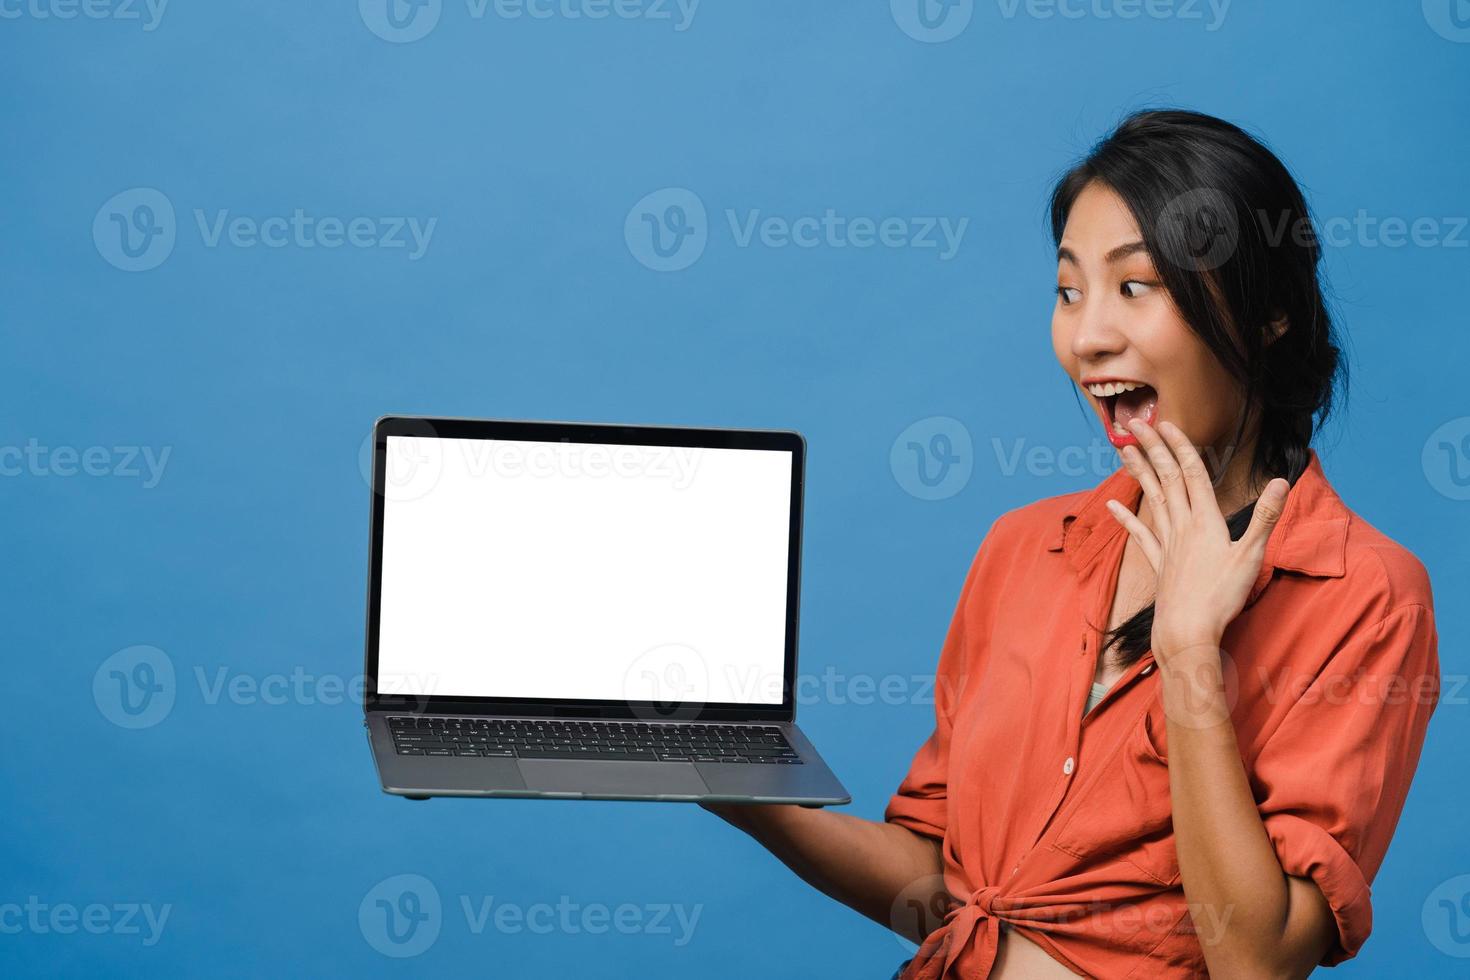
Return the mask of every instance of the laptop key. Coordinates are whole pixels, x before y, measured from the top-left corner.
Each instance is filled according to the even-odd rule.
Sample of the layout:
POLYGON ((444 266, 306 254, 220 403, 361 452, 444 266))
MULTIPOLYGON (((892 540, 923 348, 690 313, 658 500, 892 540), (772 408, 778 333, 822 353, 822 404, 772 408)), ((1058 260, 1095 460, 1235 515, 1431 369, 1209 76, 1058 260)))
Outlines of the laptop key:
POLYGON ((453 749, 438 747, 425 750, 425 754, 433 756, 453 756, 453 749))
POLYGON ((396 750, 399 755, 425 755, 425 750, 419 748, 405 747, 400 747, 396 750))

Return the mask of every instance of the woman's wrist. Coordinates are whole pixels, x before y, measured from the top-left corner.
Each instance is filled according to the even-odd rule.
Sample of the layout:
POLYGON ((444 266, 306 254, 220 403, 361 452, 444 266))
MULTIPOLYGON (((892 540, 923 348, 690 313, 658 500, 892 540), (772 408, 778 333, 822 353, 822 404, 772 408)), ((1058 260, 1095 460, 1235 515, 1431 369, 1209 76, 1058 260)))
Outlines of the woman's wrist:
POLYGON ((1172 659, 1198 656, 1210 651, 1218 653, 1224 632, 1207 626, 1194 625, 1186 629, 1174 630, 1156 629, 1151 637, 1153 653, 1162 670, 1172 659))
POLYGON ((1231 693, 1227 686, 1219 641, 1202 641, 1194 641, 1154 653, 1161 675, 1162 697, 1166 720, 1194 729, 1207 728, 1229 721, 1232 705, 1231 693))

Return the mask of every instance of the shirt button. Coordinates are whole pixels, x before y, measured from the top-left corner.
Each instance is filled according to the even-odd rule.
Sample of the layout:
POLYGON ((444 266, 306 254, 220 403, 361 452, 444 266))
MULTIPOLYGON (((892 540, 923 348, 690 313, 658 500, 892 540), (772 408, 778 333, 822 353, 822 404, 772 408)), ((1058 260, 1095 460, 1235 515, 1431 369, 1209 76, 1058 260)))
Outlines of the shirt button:
POLYGON ((1151 673, 1154 669, 1155 663, 1149 663, 1140 671, 1140 676, 1146 676, 1151 673))
POLYGON ((1070 776, 1074 770, 1074 757, 1068 757, 1063 764, 1063 774, 1070 776))

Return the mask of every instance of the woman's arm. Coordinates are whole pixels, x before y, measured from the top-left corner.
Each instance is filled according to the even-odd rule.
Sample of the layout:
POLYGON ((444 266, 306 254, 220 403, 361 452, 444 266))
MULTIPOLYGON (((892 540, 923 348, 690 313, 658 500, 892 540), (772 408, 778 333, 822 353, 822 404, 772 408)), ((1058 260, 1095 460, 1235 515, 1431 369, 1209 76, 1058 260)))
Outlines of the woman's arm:
POLYGON ((1169 751, 1169 774, 1175 841, 1183 887, 1197 934, 1212 978, 1306 977, 1323 957, 1337 933, 1334 918, 1325 897, 1313 882, 1284 874, 1251 793, 1229 711, 1218 645, 1200 644, 1183 651, 1154 651, 1160 667, 1169 751))
MULTIPOLYGON (((941 909, 949 900, 939 877, 943 868, 939 842, 892 823, 870 821, 839 812, 788 805, 705 804, 706 808, 757 840, 801 878, 825 894, 889 928, 900 928, 909 923, 908 916, 894 917, 893 906, 900 893, 915 886, 927 888, 926 878, 934 881, 933 895, 911 896, 922 901, 925 909, 941 909)), ((909 936, 912 941, 921 942, 924 936, 909 936)))
POLYGON ((1125 464, 1141 486, 1154 524, 1151 529, 1115 500, 1108 507, 1143 549, 1158 577, 1151 642, 1161 678, 1168 742, 1173 827, 1183 889, 1212 978, 1305 977, 1326 954, 1337 930, 1330 906, 1316 884, 1284 873, 1252 794, 1227 702, 1219 642, 1226 628, 1243 609, 1250 587, 1263 564, 1266 542, 1281 515, 1290 488, 1286 479, 1272 479, 1257 499, 1250 525, 1238 542, 1231 539, 1204 462, 1182 431, 1170 422, 1160 422, 1157 432, 1136 418, 1128 426, 1145 452, 1131 445, 1121 450, 1125 464))

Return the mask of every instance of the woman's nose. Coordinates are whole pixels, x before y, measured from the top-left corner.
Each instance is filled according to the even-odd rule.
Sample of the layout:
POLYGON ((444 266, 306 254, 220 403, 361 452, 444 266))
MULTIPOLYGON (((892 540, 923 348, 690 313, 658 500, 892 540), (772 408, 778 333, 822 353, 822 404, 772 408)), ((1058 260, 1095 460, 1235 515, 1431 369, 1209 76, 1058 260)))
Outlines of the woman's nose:
POLYGON ((1072 337, 1071 346, 1072 355, 1082 362, 1092 361, 1121 353, 1126 345, 1126 339, 1117 322, 1117 312, 1105 302, 1092 301, 1085 306, 1076 320, 1076 329, 1072 337))

